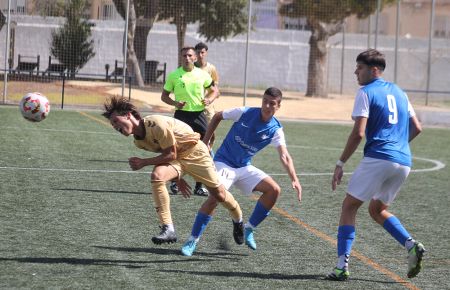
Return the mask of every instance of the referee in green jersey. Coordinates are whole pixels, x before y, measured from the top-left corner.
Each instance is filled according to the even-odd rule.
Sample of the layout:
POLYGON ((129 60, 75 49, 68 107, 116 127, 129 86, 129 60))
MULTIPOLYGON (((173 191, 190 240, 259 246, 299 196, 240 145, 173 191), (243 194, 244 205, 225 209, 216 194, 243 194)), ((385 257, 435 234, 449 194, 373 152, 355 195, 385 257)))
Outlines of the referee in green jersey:
MULTIPOLYGON (((164 86, 161 96, 161 100, 166 103, 175 107, 175 112, 174 117, 190 125, 194 131, 199 133, 203 139, 207 128, 207 120, 204 111, 206 106, 220 94, 210 75, 206 72, 194 66, 197 56, 194 47, 183 47, 180 52, 182 57, 182 66, 171 72, 169 74, 164 86), (172 92, 175 98, 173 99, 169 96, 172 92)), ((207 191, 200 183, 196 183, 194 191, 195 195, 208 195, 207 191)), ((172 183, 170 187, 173 194, 177 193, 176 183, 172 183)))

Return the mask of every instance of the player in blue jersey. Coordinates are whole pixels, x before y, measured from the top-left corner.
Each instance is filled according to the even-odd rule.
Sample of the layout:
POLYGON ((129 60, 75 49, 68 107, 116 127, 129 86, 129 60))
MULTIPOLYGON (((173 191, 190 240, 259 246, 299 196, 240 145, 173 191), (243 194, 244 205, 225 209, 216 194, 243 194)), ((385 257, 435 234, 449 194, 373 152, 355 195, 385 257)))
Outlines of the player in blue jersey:
POLYGON ((348 265, 350 253, 355 236, 355 224, 357 211, 364 202, 370 200, 369 209, 370 216, 379 224, 408 251, 408 278, 415 277, 421 270, 422 257, 425 250, 422 244, 414 240, 401 223, 398 218, 388 211, 388 206, 392 203, 409 174, 412 163, 409 142, 421 132, 421 126, 410 103, 406 94, 396 85, 381 78, 386 65, 384 55, 372 48, 359 54, 356 59, 356 68, 355 72, 358 82, 362 86, 356 95, 352 115, 355 123, 342 154, 336 165, 332 181, 333 192, 342 179, 344 164, 356 150, 362 139, 366 135, 366 143, 364 149, 364 157, 349 180, 346 196, 343 201, 337 236, 337 247, 338 259, 336 267, 327 277, 333 280, 347 280, 349 276, 348 265))
MULTIPOLYGON (((274 116, 275 112, 280 108, 282 94, 279 89, 271 87, 264 92, 261 108, 240 107, 216 113, 212 119, 209 125, 203 141, 208 144, 213 133, 223 119, 235 121, 222 144, 216 153, 214 159, 221 183, 228 189, 233 185, 239 189, 245 194, 251 194, 254 190, 262 193, 248 222, 244 225, 242 221, 234 224, 234 235, 236 244, 245 244, 250 248, 256 251, 256 243, 254 239, 254 229, 268 216, 270 211, 275 204, 281 192, 280 186, 269 176, 261 170, 251 165, 251 158, 269 144, 277 148, 281 162, 290 177, 292 188, 296 191, 298 200, 300 201, 302 191, 300 183, 297 177, 292 158, 288 152, 282 127, 280 123, 274 116), (244 241, 235 237, 242 237, 241 232, 244 231, 244 241)), ((201 235, 212 217, 218 202, 210 196, 202 205, 196 216, 190 237, 183 246, 181 251, 184 256, 192 256, 201 235)))

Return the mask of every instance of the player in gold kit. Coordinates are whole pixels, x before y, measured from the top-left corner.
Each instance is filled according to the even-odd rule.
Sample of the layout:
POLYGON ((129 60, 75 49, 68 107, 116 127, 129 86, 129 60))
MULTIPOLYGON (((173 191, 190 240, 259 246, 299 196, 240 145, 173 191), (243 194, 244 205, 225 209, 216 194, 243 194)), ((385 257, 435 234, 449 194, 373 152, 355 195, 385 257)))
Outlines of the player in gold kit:
POLYGON ((234 226, 233 233, 235 240, 243 240, 243 228, 238 226, 242 220, 242 212, 240 206, 231 194, 220 183, 212 158, 207 147, 200 139, 200 134, 194 132, 190 126, 176 119, 167 116, 153 115, 142 117, 135 106, 125 98, 113 97, 104 104, 103 116, 108 119, 113 127, 124 136, 133 135, 134 143, 138 148, 149 151, 159 153, 159 155, 149 158, 129 157, 129 164, 132 170, 138 170, 146 166, 154 165, 151 175, 152 196, 161 227, 161 232, 151 239, 156 244, 176 242, 177 239, 170 211, 170 197, 165 183, 176 178, 178 186, 184 197, 189 197, 191 193, 190 187, 181 176, 188 174, 198 182, 204 184, 212 196, 230 212, 234 226))

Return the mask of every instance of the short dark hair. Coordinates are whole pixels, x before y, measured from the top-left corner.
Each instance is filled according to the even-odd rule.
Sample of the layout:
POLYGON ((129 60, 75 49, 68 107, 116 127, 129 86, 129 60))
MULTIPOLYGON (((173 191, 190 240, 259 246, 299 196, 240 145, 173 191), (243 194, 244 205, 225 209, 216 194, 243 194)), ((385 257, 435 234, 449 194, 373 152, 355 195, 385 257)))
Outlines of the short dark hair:
POLYGON ((362 52, 357 56, 356 61, 365 64, 370 67, 377 67, 382 71, 384 71, 386 64, 385 55, 375 49, 369 49, 367 50, 362 52))
POLYGON ((131 113, 136 119, 140 120, 142 118, 141 117, 135 105, 134 105, 129 101, 126 98, 117 96, 114 96, 110 98, 104 103, 104 111, 102 114, 105 118, 110 119, 112 114, 115 113, 120 116, 123 116, 129 113, 131 113))
POLYGON ((182 48, 181 47, 180 53, 183 53, 184 51, 193 50, 195 53, 195 48, 191 46, 186 46, 182 48))
POLYGON ((201 42, 195 45, 195 50, 200 51, 198 50, 206 49, 204 50, 208 51, 208 47, 205 43, 201 42))
POLYGON ((282 98, 282 94, 281 90, 275 87, 270 87, 265 90, 264 95, 268 95, 273 97, 281 99, 279 101, 280 103, 282 98))

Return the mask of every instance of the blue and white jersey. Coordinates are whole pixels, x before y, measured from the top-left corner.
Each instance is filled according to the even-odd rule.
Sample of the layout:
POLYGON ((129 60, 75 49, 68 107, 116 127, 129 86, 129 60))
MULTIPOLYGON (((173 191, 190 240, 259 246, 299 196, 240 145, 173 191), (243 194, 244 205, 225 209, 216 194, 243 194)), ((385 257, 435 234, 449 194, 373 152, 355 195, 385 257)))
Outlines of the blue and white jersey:
POLYGON ((233 120, 234 123, 229 131, 222 144, 217 151, 214 158, 215 161, 223 162, 229 166, 235 168, 243 167, 251 164, 251 160, 254 155, 265 147, 270 144, 276 147, 283 145, 286 146, 284 134, 281 123, 273 116, 268 122, 261 121, 261 108, 255 108, 241 107, 223 111, 223 118, 226 120, 233 120))
POLYGON ((366 143, 364 149, 364 156, 379 159, 391 161, 407 166, 411 167, 411 153, 409 145, 409 119, 416 114, 411 105, 405 92, 401 90, 398 86, 381 78, 377 78, 366 86, 361 87, 356 96, 352 116, 353 119, 360 116, 367 117, 366 136, 366 143))

